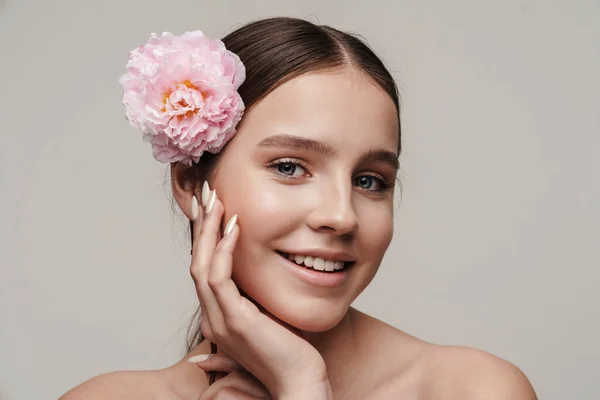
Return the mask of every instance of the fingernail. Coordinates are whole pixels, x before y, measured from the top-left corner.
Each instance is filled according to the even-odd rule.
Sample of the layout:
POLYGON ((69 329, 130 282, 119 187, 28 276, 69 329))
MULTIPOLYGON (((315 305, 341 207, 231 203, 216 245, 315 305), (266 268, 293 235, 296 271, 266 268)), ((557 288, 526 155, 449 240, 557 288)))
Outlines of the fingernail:
POLYGON ((191 205, 191 220, 194 221, 197 219, 199 211, 199 208, 198 201, 195 195, 193 195, 191 205))
POLYGON ((212 354, 200 354, 202 355, 198 355, 190 357, 187 361, 191 363, 197 363, 206 361, 212 357, 212 354))
POLYGON ((217 195, 216 194, 216 190, 212 190, 210 196, 206 209, 206 213, 209 214, 212 209, 215 203, 217 195))
POLYGON ((232 217, 231 218, 227 224, 224 232, 224 236, 226 236, 232 232, 236 224, 237 219, 238 215, 237 214, 232 217))
POLYGON ((201 200, 203 208, 204 207, 206 207, 208 203, 210 194, 210 189, 209 185, 207 181, 205 181, 202 188, 201 200))

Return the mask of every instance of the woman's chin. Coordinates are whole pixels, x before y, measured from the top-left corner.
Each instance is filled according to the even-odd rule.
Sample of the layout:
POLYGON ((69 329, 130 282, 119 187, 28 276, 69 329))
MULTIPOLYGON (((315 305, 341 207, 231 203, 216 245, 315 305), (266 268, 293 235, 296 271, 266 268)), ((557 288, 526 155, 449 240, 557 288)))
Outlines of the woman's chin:
POLYGON ((297 321, 293 324, 289 323, 299 330, 304 332, 317 333, 326 332, 332 329, 339 324, 339 320, 333 321, 329 318, 326 320, 321 321, 307 320, 301 320, 297 321))
POLYGON ((273 307, 266 307, 271 314, 283 322, 301 331, 315 333, 328 331, 337 326, 346 313, 348 309, 341 309, 337 307, 335 309, 321 308, 320 310, 308 309, 303 309, 300 307, 296 307, 292 304, 283 305, 278 304, 273 307))

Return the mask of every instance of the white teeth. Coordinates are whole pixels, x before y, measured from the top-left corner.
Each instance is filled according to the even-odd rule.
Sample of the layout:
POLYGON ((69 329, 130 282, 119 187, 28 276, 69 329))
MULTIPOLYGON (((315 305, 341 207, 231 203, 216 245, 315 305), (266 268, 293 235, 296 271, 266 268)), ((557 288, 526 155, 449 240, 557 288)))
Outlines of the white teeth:
POLYGON ((286 258, 296 263, 297 264, 312 268, 316 270, 323 271, 335 271, 340 270, 344 268, 345 262, 337 260, 326 260, 321 258, 309 256, 296 255, 290 254, 285 254, 286 258))
POLYGON ((335 261, 331 260, 326 260, 325 263, 325 270, 328 271, 334 271, 335 269, 335 261))
POLYGON ((313 268, 320 271, 324 271, 325 270, 324 265, 325 267, 325 260, 324 260, 320 258, 315 258, 313 264, 313 268))

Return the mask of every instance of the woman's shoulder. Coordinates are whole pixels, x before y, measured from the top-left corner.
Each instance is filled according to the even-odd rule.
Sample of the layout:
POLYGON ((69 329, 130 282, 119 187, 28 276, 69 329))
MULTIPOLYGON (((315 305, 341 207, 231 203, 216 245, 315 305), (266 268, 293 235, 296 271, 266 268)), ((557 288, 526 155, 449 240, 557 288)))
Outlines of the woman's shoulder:
POLYGON ((367 333, 369 338, 377 338, 375 347, 370 348, 370 352, 385 368, 372 369, 374 380, 378 381, 378 390, 386 394, 393 393, 408 398, 442 399, 449 400, 455 399, 466 400, 474 399, 505 400, 535 400, 536 396, 528 379, 520 369, 511 363, 484 351, 468 347, 440 345, 424 341, 383 322, 363 314, 360 318, 370 327, 367 333))
POLYGON ((59 400, 134 400, 138 399, 143 400, 161 399, 168 400, 180 400, 169 391, 169 388, 162 378, 160 371, 117 371, 96 376, 82 383, 63 395, 59 400))
POLYGON ((199 354, 206 354, 210 352, 210 343, 204 340, 196 349, 178 362, 166 368, 158 370, 132 371, 120 371, 99 375, 79 385, 63 395, 59 400, 169 400, 179 400, 191 398, 197 398, 208 385, 205 373, 194 365, 186 361, 189 356, 199 354))
POLYGON ((491 400, 533 400, 538 399, 528 379, 520 369, 511 363, 484 351, 468 347, 428 344, 415 365, 420 370, 421 382, 421 388, 428 398, 459 399, 464 400, 485 398, 491 400))

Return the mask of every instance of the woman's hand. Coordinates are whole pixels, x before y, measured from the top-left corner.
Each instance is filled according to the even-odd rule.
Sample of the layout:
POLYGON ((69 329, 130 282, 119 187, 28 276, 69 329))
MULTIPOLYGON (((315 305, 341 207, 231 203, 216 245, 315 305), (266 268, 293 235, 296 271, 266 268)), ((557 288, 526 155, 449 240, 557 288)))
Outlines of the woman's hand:
MULTIPOLYGON (((223 204, 218 200, 216 192, 212 191, 207 202, 205 215, 199 217, 194 225, 194 241, 192 254, 191 273, 202 308, 201 331, 206 338, 216 344, 265 386, 272 397, 279 399, 309 398, 317 400, 331 398, 331 391, 324 362, 318 351, 306 341, 261 312, 256 305, 241 295, 232 278, 232 254, 239 235, 237 216, 233 216, 225 228, 223 237, 221 237, 220 228, 224 212, 223 204)), ((203 190, 203 200, 206 200, 207 184, 203 190)))

